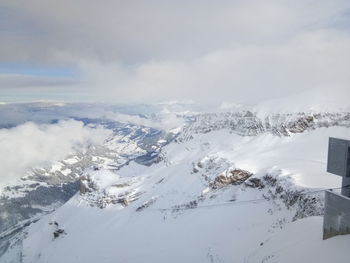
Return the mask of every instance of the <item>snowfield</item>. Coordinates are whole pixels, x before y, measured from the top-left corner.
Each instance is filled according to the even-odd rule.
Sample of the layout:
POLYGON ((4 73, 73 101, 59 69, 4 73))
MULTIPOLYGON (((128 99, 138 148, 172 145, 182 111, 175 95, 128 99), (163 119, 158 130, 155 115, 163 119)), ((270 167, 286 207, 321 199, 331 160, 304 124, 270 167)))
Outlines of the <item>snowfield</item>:
POLYGON ((162 148, 160 158, 150 167, 131 162, 116 172, 107 168, 85 170, 81 186, 82 193, 78 193, 60 208, 28 227, 22 247, 13 247, 1 258, 2 262, 61 262, 99 262, 103 263, 122 262, 239 262, 349 262, 346 248, 350 246, 350 236, 340 236, 322 241, 323 188, 340 187, 340 178, 326 173, 326 164, 328 137, 350 138, 349 128, 344 127, 324 127, 286 136, 278 136, 268 133, 262 133, 255 136, 240 136, 227 129, 194 134, 191 139, 172 142, 162 148))

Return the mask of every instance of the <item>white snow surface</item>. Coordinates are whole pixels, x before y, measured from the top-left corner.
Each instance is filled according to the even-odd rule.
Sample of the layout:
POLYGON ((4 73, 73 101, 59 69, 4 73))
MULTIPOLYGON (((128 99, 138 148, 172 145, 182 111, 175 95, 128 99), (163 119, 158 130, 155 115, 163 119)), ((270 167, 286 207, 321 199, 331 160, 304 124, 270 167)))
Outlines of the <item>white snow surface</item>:
POLYGON ((243 137, 224 130, 195 135, 194 139, 180 143, 173 142, 162 149, 164 160, 149 167, 143 166, 132 162, 115 173, 108 170, 88 171, 90 177, 98 190, 95 194, 101 199, 107 196, 131 198, 128 205, 110 203, 103 209, 98 208, 84 195, 78 194, 57 210, 29 227, 27 237, 23 243, 22 262, 82 262, 86 263, 99 262, 103 263, 116 262, 231 262, 349 262, 346 248, 350 246, 350 236, 335 237, 325 241, 322 240, 322 217, 311 217, 291 222, 295 211, 287 209, 281 201, 270 202, 262 199, 263 190, 248 188, 241 185, 232 185, 216 190, 210 188, 207 180, 212 180, 226 170, 234 167, 252 172, 257 179, 268 173, 272 173, 301 189, 305 187, 318 189, 340 186, 340 178, 326 173, 326 161, 328 136, 350 138, 349 128, 333 127, 308 131, 288 137, 278 137, 267 133, 252 137, 243 137), (52 237, 56 226, 48 223, 56 221, 65 232, 57 238, 52 237), (190 205, 193 200, 199 201, 192 209, 180 209, 190 205), (244 202, 247 200, 258 200, 253 202, 244 202))

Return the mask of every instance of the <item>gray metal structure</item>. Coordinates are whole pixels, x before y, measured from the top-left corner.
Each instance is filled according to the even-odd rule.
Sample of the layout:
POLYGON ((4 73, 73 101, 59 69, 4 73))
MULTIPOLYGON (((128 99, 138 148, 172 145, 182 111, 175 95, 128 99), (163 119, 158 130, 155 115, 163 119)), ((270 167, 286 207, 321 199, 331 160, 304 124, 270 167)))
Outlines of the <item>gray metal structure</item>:
POLYGON ((330 191, 325 191, 325 209, 323 227, 323 239, 325 239, 338 235, 346 234, 350 234, 350 198, 334 192, 330 191))
POLYGON ((342 176, 342 195, 350 197, 350 187, 346 186, 350 185, 350 141, 342 139, 333 138, 329 138, 328 155, 327 168, 327 172, 337 175, 342 176))
POLYGON ((350 141, 342 139, 333 138, 329 138, 328 156, 327 167, 327 172, 342 176, 342 183, 341 194, 330 191, 325 191, 325 206, 323 226, 323 240, 337 235, 350 234, 350 141))

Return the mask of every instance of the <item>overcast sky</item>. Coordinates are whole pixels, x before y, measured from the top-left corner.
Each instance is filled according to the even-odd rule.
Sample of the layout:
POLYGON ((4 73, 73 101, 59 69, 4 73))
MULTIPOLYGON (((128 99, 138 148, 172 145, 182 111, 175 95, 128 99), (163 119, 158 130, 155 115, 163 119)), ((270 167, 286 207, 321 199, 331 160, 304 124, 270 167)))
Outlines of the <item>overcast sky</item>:
POLYGON ((220 102, 255 103, 269 99, 290 96, 306 91, 322 96, 331 93, 341 96, 349 95, 350 75, 350 0, 242 0, 220 1, 198 0, 175 1, 159 0, 130 1, 106 0, 102 1, 92 0, 0 0, 0 100, 27 100, 48 99, 74 101, 106 101, 119 103, 140 102, 151 102, 165 100, 193 100, 199 102, 220 102))

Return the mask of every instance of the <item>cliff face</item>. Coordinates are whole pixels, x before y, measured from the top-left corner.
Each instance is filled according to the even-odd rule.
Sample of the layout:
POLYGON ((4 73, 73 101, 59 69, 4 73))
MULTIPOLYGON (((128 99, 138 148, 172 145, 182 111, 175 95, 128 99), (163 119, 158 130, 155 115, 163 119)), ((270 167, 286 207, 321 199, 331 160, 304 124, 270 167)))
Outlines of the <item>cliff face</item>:
POLYGON ((293 134, 324 127, 332 127, 336 126, 345 127, 350 127, 350 113, 307 113, 279 114, 275 114, 262 118, 257 115, 259 114, 248 111, 243 112, 207 113, 192 116, 192 123, 186 127, 179 139, 185 140, 198 133, 205 133, 223 129, 227 129, 236 134, 243 136, 255 136, 262 133, 270 133, 279 136, 289 136, 293 134))

